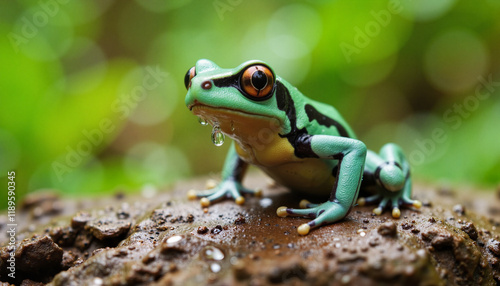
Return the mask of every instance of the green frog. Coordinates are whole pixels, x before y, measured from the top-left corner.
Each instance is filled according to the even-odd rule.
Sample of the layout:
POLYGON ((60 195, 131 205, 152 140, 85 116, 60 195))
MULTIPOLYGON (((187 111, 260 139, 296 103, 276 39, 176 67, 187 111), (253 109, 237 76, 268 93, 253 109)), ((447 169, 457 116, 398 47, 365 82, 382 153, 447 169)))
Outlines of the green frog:
POLYGON ((276 75, 272 68, 264 62, 255 60, 246 62, 233 69, 222 69, 210 60, 200 59, 185 75, 185 85, 188 91, 185 100, 186 106, 203 122, 213 126, 215 139, 225 135, 233 139, 222 170, 222 181, 210 189, 201 192, 189 191, 188 198, 201 198, 200 203, 204 207, 225 198, 234 199, 237 204, 245 203, 244 194, 260 196, 262 191, 246 189, 241 183, 249 164, 258 167, 278 183, 294 191, 329 198, 322 204, 313 204, 306 200, 301 201, 298 208, 278 207, 277 216, 303 216, 313 219, 297 228, 300 235, 307 235, 311 229, 343 219, 356 204, 379 203, 373 212, 379 216, 386 207, 391 207, 393 218, 400 218, 402 206, 421 207, 421 201, 411 200, 411 188, 410 166, 400 146, 391 143, 384 145, 378 153, 368 150, 363 142, 357 139, 355 133, 334 107, 308 98, 284 79, 276 75), (358 199, 360 189, 371 190, 372 195, 358 199))

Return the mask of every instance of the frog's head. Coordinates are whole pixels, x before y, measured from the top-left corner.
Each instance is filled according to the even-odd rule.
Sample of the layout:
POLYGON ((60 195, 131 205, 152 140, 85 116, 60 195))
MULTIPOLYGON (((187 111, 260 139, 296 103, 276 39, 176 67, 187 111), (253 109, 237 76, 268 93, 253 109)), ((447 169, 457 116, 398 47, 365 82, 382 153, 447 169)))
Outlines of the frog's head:
POLYGON ((277 78, 273 70, 266 63, 259 61, 248 61, 233 69, 222 69, 210 60, 198 60, 195 66, 189 69, 185 77, 185 84, 188 91, 185 100, 187 107, 196 115, 213 126, 219 126, 223 132, 234 139, 246 142, 249 136, 255 136, 262 131, 266 132, 270 130, 274 133, 281 133, 289 123, 285 111, 279 108, 278 103, 275 97, 278 82, 282 79, 277 78))

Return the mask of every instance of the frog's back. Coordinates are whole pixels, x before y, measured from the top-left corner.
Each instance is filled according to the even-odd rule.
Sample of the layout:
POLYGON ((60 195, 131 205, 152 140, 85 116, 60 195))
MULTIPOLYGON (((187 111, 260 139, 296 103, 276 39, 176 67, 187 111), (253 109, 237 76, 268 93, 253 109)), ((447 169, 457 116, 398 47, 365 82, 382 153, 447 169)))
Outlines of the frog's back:
POLYGON ((286 81, 280 78, 280 81, 290 93, 291 96, 289 100, 293 103, 295 111, 294 114, 286 114, 289 118, 291 125, 295 124, 297 126, 291 126, 291 131, 306 128, 309 135, 318 135, 320 134, 353 138, 357 136, 338 111, 333 106, 311 99, 303 94, 296 88, 286 81))

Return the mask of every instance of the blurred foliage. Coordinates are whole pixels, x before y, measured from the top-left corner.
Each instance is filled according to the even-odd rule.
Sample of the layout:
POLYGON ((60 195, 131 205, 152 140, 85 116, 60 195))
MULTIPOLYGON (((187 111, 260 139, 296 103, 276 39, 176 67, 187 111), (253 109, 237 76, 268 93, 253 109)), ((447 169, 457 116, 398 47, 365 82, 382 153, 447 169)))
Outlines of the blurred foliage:
MULTIPOLYGON (((70 195, 95 195, 107 192, 145 190, 169 185, 182 178, 219 171, 229 143, 219 148, 211 145, 209 128, 203 128, 184 106, 183 74, 200 58, 211 59, 223 67, 233 67, 248 59, 260 59, 267 62, 281 75, 310 97, 336 106, 369 147, 376 150, 389 141, 399 143, 407 151, 416 179, 496 186, 500 177, 500 131, 499 69, 500 39, 499 2, 495 0, 465 1, 452 0, 434 1, 387 0, 383 1, 245 1, 241 0, 125 1, 98 0, 90 1, 3 1, 0 5, 0 59, 2 74, 0 78, 0 176, 5 177, 8 171, 15 170, 18 196, 42 188, 53 188, 70 195)), ((4 208, 6 198, 2 195, 0 202, 4 208)))

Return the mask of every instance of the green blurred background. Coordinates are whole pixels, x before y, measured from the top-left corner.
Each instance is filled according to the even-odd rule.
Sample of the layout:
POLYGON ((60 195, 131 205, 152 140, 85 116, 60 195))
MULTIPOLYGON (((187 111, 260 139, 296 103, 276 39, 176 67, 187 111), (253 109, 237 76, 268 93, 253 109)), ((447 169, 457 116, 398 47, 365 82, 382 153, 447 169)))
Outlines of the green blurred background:
MULTIPOLYGON (((339 110, 370 149, 377 150, 386 142, 396 142, 404 148, 413 166, 413 175, 420 181, 473 185, 494 189, 500 181, 500 157, 500 74, 500 2, 495 0, 463 1, 454 0, 390 1, 248 1, 237 0, 120 1, 22 0, 0 3, 0 62, 2 70, 0 81, 0 174, 7 190, 7 171, 16 170, 17 196, 42 188, 56 189, 67 195, 100 195, 105 193, 142 191, 147 193, 171 185, 178 180, 204 174, 216 175, 220 169, 229 143, 217 148, 210 141, 210 128, 203 128, 184 105, 185 88, 183 82, 184 74, 199 58, 208 58, 222 67, 234 67, 249 59, 260 59, 267 62, 282 76, 310 97, 333 105, 339 110)), ((1 208, 6 207, 6 196, 0 196, 1 208)))

